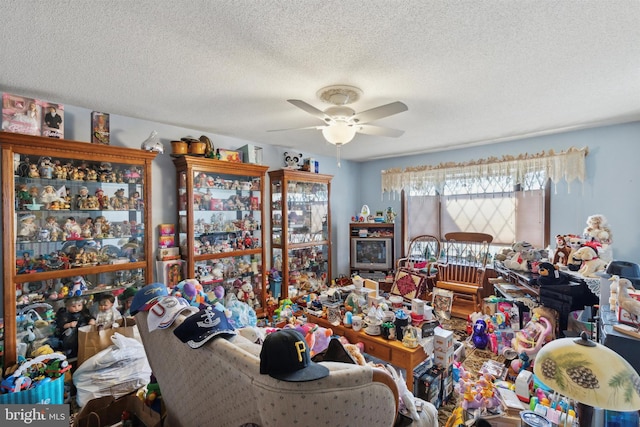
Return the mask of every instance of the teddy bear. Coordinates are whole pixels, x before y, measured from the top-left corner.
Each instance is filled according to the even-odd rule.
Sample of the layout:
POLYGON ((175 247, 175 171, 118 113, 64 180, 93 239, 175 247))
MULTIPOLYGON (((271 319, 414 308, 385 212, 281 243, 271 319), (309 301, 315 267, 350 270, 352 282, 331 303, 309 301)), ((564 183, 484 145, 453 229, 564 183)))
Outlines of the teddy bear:
POLYGON ((302 158, 302 153, 297 153, 285 152, 284 155, 284 159, 286 167, 286 168, 295 170, 300 169, 300 167, 299 163, 302 158))
POLYGON ((585 277, 596 277, 594 273, 605 270, 607 262, 598 257, 598 253, 597 249, 587 244, 584 245, 573 254, 573 260, 581 260, 581 266, 577 272, 585 277))
POLYGON ((538 276, 537 281, 538 285, 542 286, 557 285, 565 284, 569 281, 567 277, 560 274, 560 272, 557 267, 557 264, 553 264, 548 262, 543 262, 538 265, 538 276))
POLYGON ((504 260, 504 266, 512 270, 528 271, 527 257, 529 257, 524 253, 533 249, 533 246, 529 243, 525 241, 520 241, 513 244, 511 254, 508 258, 504 260))
POLYGON ((241 301, 246 303, 251 306, 255 305, 254 304, 255 294, 254 294, 252 285, 248 282, 243 282, 239 289, 237 293, 237 298, 241 301))

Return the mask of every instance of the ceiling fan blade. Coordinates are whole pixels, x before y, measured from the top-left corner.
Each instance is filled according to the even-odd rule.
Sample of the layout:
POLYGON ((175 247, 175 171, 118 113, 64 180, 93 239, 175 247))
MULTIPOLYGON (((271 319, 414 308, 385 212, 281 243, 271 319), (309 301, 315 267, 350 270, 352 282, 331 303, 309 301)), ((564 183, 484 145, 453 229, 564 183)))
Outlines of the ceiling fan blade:
POLYGON ((290 99, 286 101, 295 106, 316 117, 325 122, 328 119, 332 118, 326 114, 322 111, 304 101, 295 99, 290 99))
POLYGON ((321 129, 325 128, 327 126, 323 126, 319 125, 321 126, 312 126, 295 128, 277 129, 267 130, 267 132, 275 132, 284 131, 299 130, 318 129, 318 130, 321 129))
POLYGON ((379 119, 403 112, 408 110, 408 107, 403 103, 399 101, 391 103, 377 107, 356 114, 350 119, 355 123, 363 124, 379 119))
POLYGON ((405 131, 395 129, 377 126, 366 124, 361 125, 357 125, 357 133, 360 133, 369 135, 391 137, 399 137, 403 135, 405 131))

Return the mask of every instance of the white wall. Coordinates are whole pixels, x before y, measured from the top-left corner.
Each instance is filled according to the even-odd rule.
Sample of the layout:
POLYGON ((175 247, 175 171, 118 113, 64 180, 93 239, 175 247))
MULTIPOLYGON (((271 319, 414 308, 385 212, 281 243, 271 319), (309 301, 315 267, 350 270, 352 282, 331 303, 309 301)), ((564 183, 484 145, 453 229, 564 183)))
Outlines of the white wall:
POLYGON ((360 185, 361 203, 367 202, 373 211, 390 205, 400 213, 400 202, 398 196, 393 197, 386 193, 381 201, 381 170, 399 167, 423 165, 436 165, 442 162, 461 162, 494 156, 513 155, 553 150, 562 151, 573 146, 578 148, 589 147, 589 154, 586 159, 586 180, 583 184, 576 180, 568 187, 564 181, 552 187, 551 202, 551 235, 572 233, 581 234, 588 216, 594 214, 604 214, 612 227, 613 241, 613 254, 615 259, 640 262, 640 227, 634 223, 640 211, 640 199, 636 186, 640 181, 640 121, 621 125, 609 126, 525 139, 479 147, 446 151, 430 154, 401 157, 365 163, 360 172, 360 185))

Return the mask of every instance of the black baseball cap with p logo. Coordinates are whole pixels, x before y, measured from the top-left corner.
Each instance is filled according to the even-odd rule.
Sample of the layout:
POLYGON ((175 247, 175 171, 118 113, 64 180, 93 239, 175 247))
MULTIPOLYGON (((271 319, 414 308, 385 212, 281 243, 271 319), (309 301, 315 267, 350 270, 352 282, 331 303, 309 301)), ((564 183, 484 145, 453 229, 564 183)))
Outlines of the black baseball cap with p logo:
POLYGON ((327 367, 311 361, 310 353, 303 335, 294 329, 283 329, 267 335, 263 343, 260 358, 260 373, 269 375, 274 378, 285 381, 298 382, 310 381, 320 379, 329 375, 329 371, 327 367))

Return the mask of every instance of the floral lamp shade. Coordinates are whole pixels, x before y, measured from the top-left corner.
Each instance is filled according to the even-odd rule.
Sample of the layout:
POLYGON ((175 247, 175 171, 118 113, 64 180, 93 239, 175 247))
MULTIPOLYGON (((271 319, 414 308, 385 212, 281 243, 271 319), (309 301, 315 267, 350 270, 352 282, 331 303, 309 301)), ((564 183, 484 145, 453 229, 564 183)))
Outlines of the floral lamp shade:
POLYGON ((604 346, 589 340, 584 332, 581 338, 564 338, 555 340, 542 347, 535 360, 534 373, 545 385, 562 394, 583 404, 604 409, 618 411, 634 411, 640 409, 640 376, 628 362, 612 350, 604 346))

